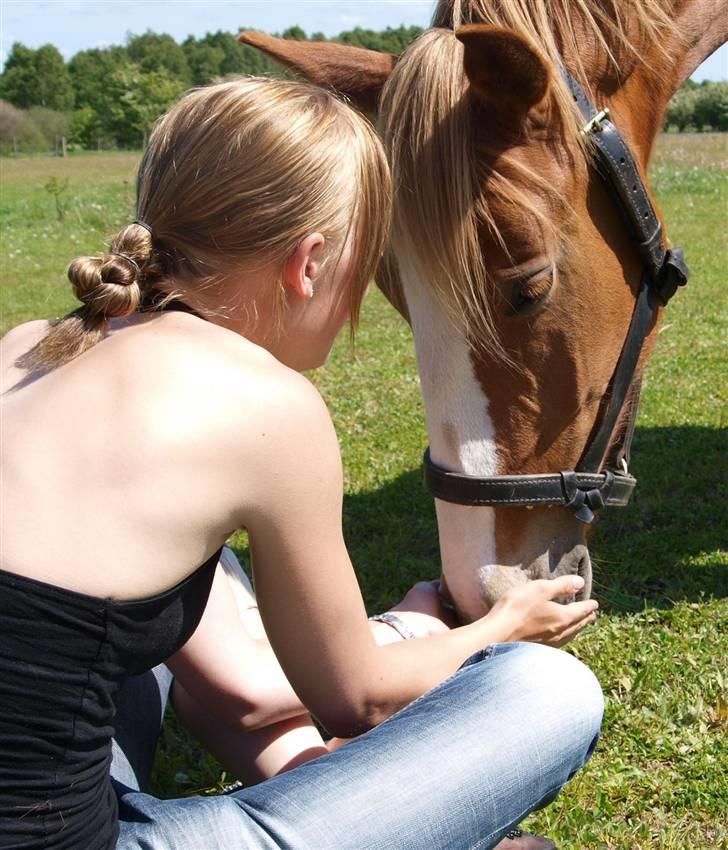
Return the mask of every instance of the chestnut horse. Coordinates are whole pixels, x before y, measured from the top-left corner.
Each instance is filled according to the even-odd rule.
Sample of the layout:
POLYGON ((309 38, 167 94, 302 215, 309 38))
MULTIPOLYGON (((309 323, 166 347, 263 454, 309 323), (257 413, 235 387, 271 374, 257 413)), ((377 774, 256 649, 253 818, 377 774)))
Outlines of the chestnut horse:
MULTIPOLYGON (((366 112, 376 114, 395 180, 395 211, 391 255, 385 258, 377 282, 413 328, 432 456, 439 467, 473 476, 546 473, 577 468, 603 414, 640 287, 643 263, 609 195, 590 164, 594 152, 579 130, 584 123, 560 69, 566 69, 600 109, 605 107, 631 149, 644 182, 652 146, 670 97, 709 54, 725 41, 728 24, 727 0, 440 0, 430 28, 400 58, 339 44, 285 41, 258 33, 243 33, 240 40, 260 48, 314 82, 339 90, 366 112)), ((436 499, 444 581, 462 619, 478 617, 508 588, 531 579, 577 572, 586 578, 585 594, 590 593, 591 569, 584 525, 565 507, 471 507, 436 499)), ((633 389, 652 347, 661 310, 655 310, 636 369, 633 389)), ((620 434, 627 414, 623 412, 613 432, 620 434)))

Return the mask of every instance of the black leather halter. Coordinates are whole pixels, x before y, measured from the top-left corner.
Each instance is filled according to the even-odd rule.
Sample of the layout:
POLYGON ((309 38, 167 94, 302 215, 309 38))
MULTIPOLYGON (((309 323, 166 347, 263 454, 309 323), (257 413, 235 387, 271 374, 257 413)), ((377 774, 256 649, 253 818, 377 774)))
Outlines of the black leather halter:
POLYGON ((629 453, 639 397, 639 384, 635 372, 645 340, 654 324, 657 312, 688 279, 689 273, 680 248, 664 248, 663 230, 629 147, 609 117, 609 109, 597 111, 578 83, 565 69, 561 72, 585 121, 581 132, 594 143, 596 169, 605 182, 643 262, 643 273, 630 325, 610 385, 608 398, 601 406, 601 420, 575 469, 551 474, 517 475, 499 475, 481 478, 450 471, 432 462, 429 447, 424 454, 425 483, 430 493, 438 499, 462 505, 503 507, 510 506, 560 505, 571 509, 580 521, 591 524, 596 510, 609 505, 626 506, 637 481, 628 471, 629 453), (607 461, 616 468, 601 471, 617 424, 626 402, 631 402, 621 437, 607 461))

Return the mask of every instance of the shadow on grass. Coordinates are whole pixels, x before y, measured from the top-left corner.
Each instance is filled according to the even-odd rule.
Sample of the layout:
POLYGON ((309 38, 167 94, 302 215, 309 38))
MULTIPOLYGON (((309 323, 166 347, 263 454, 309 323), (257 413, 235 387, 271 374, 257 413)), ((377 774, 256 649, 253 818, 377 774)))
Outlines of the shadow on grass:
MULTIPOLYGON (((704 597, 728 597, 728 431, 694 426, 638 429, 634 442, 632 470, 639 483, 629 507, 604 511, 590 544, 594 564, 595 592, 605 612, 636 612, 648 607, 668 607, 679 600, 699 601, 704 597)), ((419 468, 402 474, 375 492, 346 496, 344 506, 344 526, 347 543, 370 610, 381 610, 397 599, 417 580, 435 578, 439 572, 439 555, 433 502, 424 489, 419 468)))

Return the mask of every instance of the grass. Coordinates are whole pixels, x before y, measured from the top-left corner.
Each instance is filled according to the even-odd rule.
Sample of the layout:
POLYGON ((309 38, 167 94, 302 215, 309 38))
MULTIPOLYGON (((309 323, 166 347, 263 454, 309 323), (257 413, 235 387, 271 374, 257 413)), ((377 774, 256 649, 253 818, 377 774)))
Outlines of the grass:
POLYGON ((0 159, 0 209, 2 260, 2 287, 0 291, 0 333, 19 323, 34 318, 50 318, 64 314, 75 305, 65 273, 69 261, 76 255, 95 253, 105 248, 106 238, 134 217, 134 181, 139 154, 102 154, 64 158, 34 158, 0 159), (54 177, 60 187, 67 181, 66 189, 58 195, 60 214, 53 194, 46 188, 54 177))
MULTIPOLYGON (((599 623, 571 646, 596 671, 608 699, 602 742, 591 762, 551 807, 529 819, 527 827, 549 835, 564 850, 714 850, 728 843, 725 814, 728 756, 726 751, 728 644, 728 536, 726 532, 728 461, 724 362, 728 330, 725 289, 728 138, 724 135, 661 136, 652 167, 652 182, 673 242, 683 245, 694 276, 671 304, 646 376, 632 467, 640 483, 630 509, 606 512, 592 538, 596 593, 603 608, 599 623)), ((346 470, 345 533, 370 611, 383 609, 417 579, 437 575, 439 568, 434 509, 421 484, 420 463, 426 435, 410 332, 377 291, 367 301, 354 356, 346 339, 339 340, 329 365, 312 377, 329 404, 338 430, 346 470)), ((0 208, 4 259, 0 325, 3 331, 22 320, 61 314, 73 304, 62 271, 73 255, 101 250, 106 236, 132 217, 134 155, 98 155, 68 159, 2 161, 0 208), (51 177, 68 181, 61 219, 45 186, 51 177)), ((172 723, 165 732, 156 766, 157 792, 175 796, 222 780, 219 767, 172 723)), ((234 546, 245 557, 245 538, 238 534, 234 546)))

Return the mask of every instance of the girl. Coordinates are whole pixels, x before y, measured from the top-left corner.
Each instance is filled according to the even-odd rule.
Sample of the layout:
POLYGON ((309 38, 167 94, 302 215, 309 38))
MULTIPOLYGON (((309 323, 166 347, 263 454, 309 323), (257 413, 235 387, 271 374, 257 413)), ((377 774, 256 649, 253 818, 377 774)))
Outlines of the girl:
POLYGON ((603 715, 601 692, 592 674, 570 655, 540 644, 561 645, 595 618, 595 602, 556 605, 553 599, 574 593, 578 579, 534 582, 506 596, 481 620, 425 638, 376 644, 341 533, 342 474, 336 437, 325 405, 301 371, 321 365, 346 319, 356 324, 363 295, 381 254, 389 217, 389 177, 381 149, 369 125, 331 94, 302 83, 247 78, 191 92, 158 122, 139 170, 136 221, 116 234, 106 255, 76 259, 67 270, 82 307, 55 324, 31 323, 11 331, 3 342, 2 542, 0 636, 0 845, 29 848, 282 848, 346 850, 492 847, 527 813, 550 799, 591 754, 603 715), (258 602, 270 644, 299 699, 332 734, 357 740, 265 782, 228 795, 162 801, 113 779, 109 771, 115 695, 128 676, 150 669, 184 645, 201 618, 224 540, 241 526, 249 532, 258 602))

